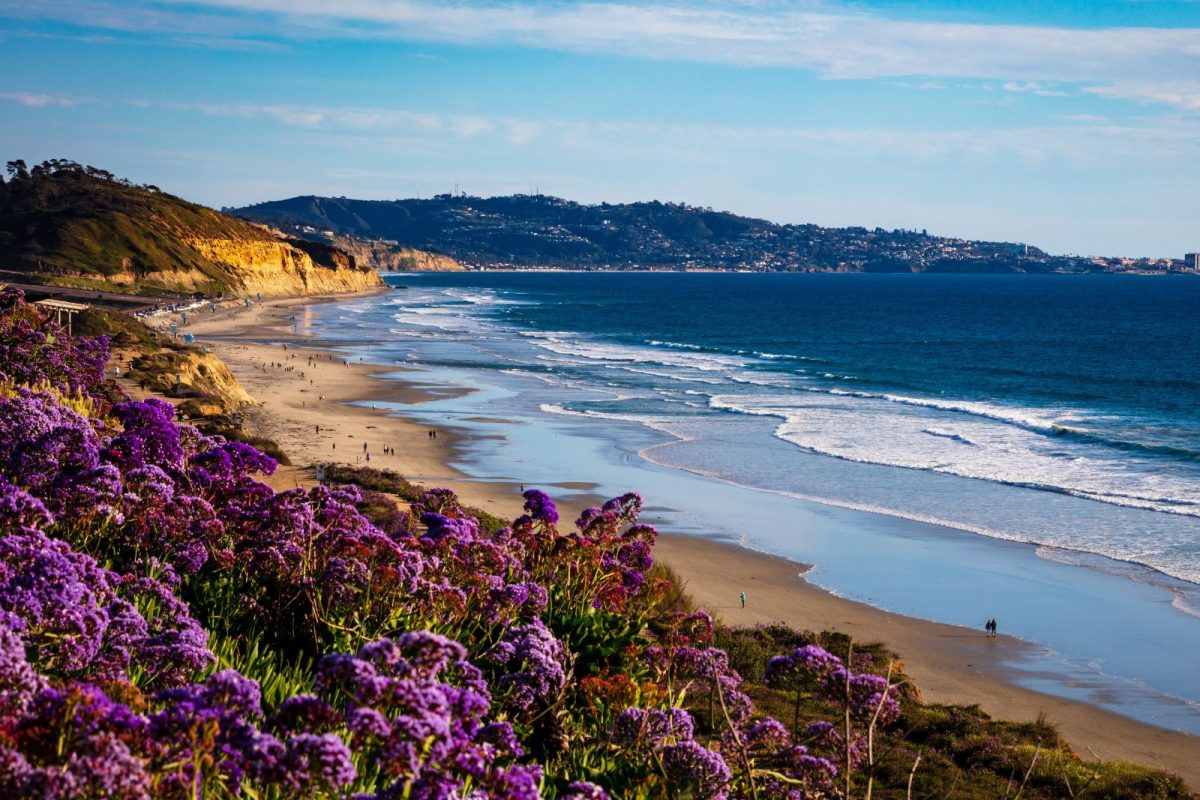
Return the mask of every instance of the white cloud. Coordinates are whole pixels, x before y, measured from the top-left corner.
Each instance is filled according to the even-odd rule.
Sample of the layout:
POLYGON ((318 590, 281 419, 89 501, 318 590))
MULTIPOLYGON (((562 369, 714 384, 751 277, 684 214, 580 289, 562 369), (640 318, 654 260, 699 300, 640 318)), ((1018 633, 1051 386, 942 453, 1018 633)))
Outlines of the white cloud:
POLYGON ((143 33, 190 33, 197 36, 240 41, 244 38, 388 38, 462 44, 505 45, 617 54, 626 56, 805 69, 828 78, 959 77, 1013 81, 1115 83, 1123 79, 1156 83, 1200 74, 1200 28, 1112 28, 1090 29, 897 20, 845 6, 766 2, 710 2, 670 4, 669 0, 615 0, 495 2, 484 0, 169 0, 132 0, 118 4, 111 0, 42 0, 7 10, 11 17, 64 19, 80 25, 143 33))
POLYGON ((1142 126, 1113 124, 1101 116, 1063 118, 1064 124, 976 130, 940 130, 761 127, 714 124, 666 124, 631 122, 584 122, 573 120, 454 114, 413 109, 252 104, 167 103, 164 108, 210 116, 265 120, 284 128, 342 138, 363 137, 364 142, 390 138, 403 141, 406 147, 420 142, 432 147, 451 142, 475 141, 489 148, 510 147, 585 151, 593 155, 618 154, 628 158, 663 158, 674 161, 719 159, 731 153, 760 153, 765 149, 890 160, 903 153, 906 160, 931 163, 948 158, 981 161, 1013 160, 1033 164, 1058 163, 1102 166, 1115 160, 1162 163, 1182 158, 1200 158, 1200 125, 1183 120, 1142 126))
POLYGON ((74 97, 25 92, 0 92, 0 99, 17 103, 28 108, 63 107, 70 107, 90 102, 92 101, 87 98, 74 97))
POLYGON ((1026 93, 1031 93, 1040 96, 1062 97, 1071 96, 1069 92, 1051 88, 1045 84, 1034 81, 1021 82, 1009 81, 1002 84, 1002 89, 1009 92, 1026 93))
POLYGON ((1084 91, 1095 95, 1113 98, 1127 99, 1142 102, 1170 105, 1185 111, 1200 112, 1200 81, 1172 81, 1156 83, 1120 81, 1110 85, 1085 87, 1084 91))

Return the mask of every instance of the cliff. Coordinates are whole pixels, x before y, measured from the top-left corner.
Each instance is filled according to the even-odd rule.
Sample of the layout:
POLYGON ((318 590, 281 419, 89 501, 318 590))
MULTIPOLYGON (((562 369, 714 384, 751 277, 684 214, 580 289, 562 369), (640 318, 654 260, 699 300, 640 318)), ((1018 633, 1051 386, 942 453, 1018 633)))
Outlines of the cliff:
POLYGON ((352 255, 358 265, 378 270, 412 272, 427 271, 462 271, 466 268, 452 257, 424 250, 391 244, 382 241, 366 240, 354 237, 334 237, 336 247, 352 255))
POLYGON ((129 292, 172 291, 279 296, 363 291, 383 285, 373 270, 359 268, 351 255, 329 246, 281 238, 262 228, 162 192, 154 186, 137 186, 98 169, 56 159, 27 169, 23 162, 9 162, 9 181, 0 180, 0 262, 7 269, 37 281, 129 292))
MULTIPOLYGON (((359 292, 383 286, 375 271, 358 269, 349 255, 341 254, 347 265, 315 263, 309 252, 287 241, 252 241, 232 239, 210 239, 197 238, 185 240, 188 245, 210 262, 227 266, 236 276, 236 292, 250 294, 261 293, 265 296, 281 296, 359 292)), ((194 274, 177 276, 179 281, 200 277, 194 274)), ((202 290, 202 285, 196 285, 193 290, 202 290)))

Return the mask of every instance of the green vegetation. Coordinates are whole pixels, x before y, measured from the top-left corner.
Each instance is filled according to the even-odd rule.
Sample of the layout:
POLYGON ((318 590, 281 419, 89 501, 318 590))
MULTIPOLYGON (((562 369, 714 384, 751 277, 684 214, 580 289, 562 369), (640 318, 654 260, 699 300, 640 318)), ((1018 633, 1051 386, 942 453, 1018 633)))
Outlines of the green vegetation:
MULTIPOLYGON (((200 290, 212 296, 233 291, 242 283, 234 267, 206 257, 189 243, 195 240, 221 240, 250 243, 282 241, 265 229, 160 191, 157 187, 136 185, 103 170, 62 159, 53 159, 29 168, 20 160, 7 162, 8 180, 0 179, 0 260, 6 267, 56 285, 132 293, 190 292, 200 290)), ((328 265, 345 255, 332 248, 305 244, 302 248, 319 264, 328 265)))
MULTIPOLYGON (((1101 262, 1087 258, 1050 255, 1039 249, 1014 243, 963 240, 929 235, 926 231, 856 227, 830 228, 811 224, 783 225, 713 209, 669 202, 583 204, 550 196, 520 194, 500 197, 440 195, 428 199, 360 200, 341 197, 302 196, 229 210, 240 217, 314 235, 313 231, 332 231, 339 235, 380 238, 396 245, 445 254, 465 264, 528 267, 547 266, 592 269, 698 268, 715 270, 897 272, 1082 272, 1126 269, 1117 258, 1101 262)), ((1182 269, 1182 262, 1164 261, 1139 268, 1182 269)))
MULTIPOLYGON (((817 693, 795 694, 767 686, 760 679, 772 658, 806 645, 816 645, 864 672, 882 673, 891 667, 900 705, 899 721, 877 732, 875 764, 854 775, 853 796, 863 796, 870 780, 873 798, 954 798, 958 800, 994 800, 998 798, 1117 798, 1121 800, 1186 798, 1191 796, 1179 777, 1131 763, 1083 761, 1048 722, 1014 723, 994 719, 975 706, 924 705, 917 688, 904 676, 901 661, 882 644, 855 642, 837 631, 797 631, 782 625, 746 627, 714 626, 713 645, 728 653, 729 665, 746 680, 742 687, 753 702, 755 717, 790 721, 799 729, 838 717, 838 707, 817 693)), ((577 658, 574 670, 584 692, 600 710, 605 697, 638 690, 613 671, 611 660, 628 636, 631 643, 639 637, 636 631, 621 631, 617 621, 589 615, 570 623, 560 622, 555 628, 577 658)), ((386 529, 384 520, 397 512, 392 497, 413 503, 426 490, 392 471, 326 464, 326 477, 333 483, 352 484, 369 490, 358 510, 386 529)), ((657 562, 645 577, 662 585, 647 631, 654 638, 670 637, 673 621, 698 609, 671 566, 657 562)), ((693 716, 698 740, 719 735, 720 723, 713 720, 706 695, 683 703, 693 716)), ((504 523, 473 508, 463 512, 481 516, 481 526, 493 532, 504 523)))
POLYGON ((157 352, 165 346, 170 347, 175 346, 168 342, 160 341, 159 334, 136 318, 124 313, 96 307, 91 307, 77 314, 72 325, 75 335, 91 336, 108 335, 112 348, 134 348, 149 353, 157 352))
MULTIPOLYGON (((406 503, 416 502, 427 488, 412 483, 394 471, 330 463, 324 466, 326 478, 331 483, 352 485, 395 497, 406 503)), ((509 523, 479 508, 464 507, 462 512, 477 519, 482 530, 488 533, 493 533, 505 527, 509 523)))

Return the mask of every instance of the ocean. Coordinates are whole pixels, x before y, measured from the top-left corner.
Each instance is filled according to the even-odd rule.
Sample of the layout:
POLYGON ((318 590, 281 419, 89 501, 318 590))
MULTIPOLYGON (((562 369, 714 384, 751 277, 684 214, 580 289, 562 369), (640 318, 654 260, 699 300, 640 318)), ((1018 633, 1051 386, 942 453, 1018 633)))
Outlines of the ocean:
POLYGON ((643 490, 665 524, 815 564, 810 580, 840 594, 915 616, 975 626, 996 615, 1006 631, 1044 647, 1045 663, 1029 666, 1028 684, 1071 696, 1089 692, 1122 713, 1200 734, 1200 693, 1191 663, 1200 633, 1200 281, 1189 277, 857 275, 491 272, 388 275, 394 293, 336 303, 318 322, 322 337, 362 342, 354 351, 377 363, 416 366, 396 379, 472 388, 473 394, 403 408, 404 413, 468 430, 476 444, 458 465, 470 475, 547 485, 593 482, 599 491, 643 490), (1081 690, 1079 670, 1095 679, 1081 690))

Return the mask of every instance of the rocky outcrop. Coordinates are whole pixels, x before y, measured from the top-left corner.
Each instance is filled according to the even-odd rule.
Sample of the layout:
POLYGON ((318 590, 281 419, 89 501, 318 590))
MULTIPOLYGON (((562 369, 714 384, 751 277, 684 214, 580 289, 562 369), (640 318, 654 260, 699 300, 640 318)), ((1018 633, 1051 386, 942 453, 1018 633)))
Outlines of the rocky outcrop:
POLYGON ((197 409, 206 408, 212 413, 216 413, 215 409, 227 414, 257 404, 222 360, 212 353, 192 348, 168 349, 152 353, 144 353, 133 360, 129 378, 160 394, 191 399, 197 409))

